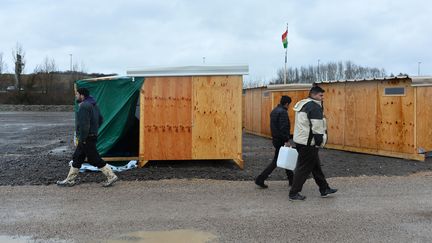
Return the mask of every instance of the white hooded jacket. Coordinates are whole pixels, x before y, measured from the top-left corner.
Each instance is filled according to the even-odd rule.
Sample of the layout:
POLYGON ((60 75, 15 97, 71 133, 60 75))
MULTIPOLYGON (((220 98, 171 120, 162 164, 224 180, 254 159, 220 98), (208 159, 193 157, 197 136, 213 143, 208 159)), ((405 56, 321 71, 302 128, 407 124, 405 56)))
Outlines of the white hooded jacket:
POLYGON ((320 147, 324 146, 327 140, 327 128, 326 119, 324 118, 323 111, 322 102, 311 98, 307 98, 297 102, 293 109, 295 112, 295 118, 294 135, 293 139, 295 143, 305 145, 315 146, 316 144, 315 140, 322 137, 322 144, 321 142, 320 147))

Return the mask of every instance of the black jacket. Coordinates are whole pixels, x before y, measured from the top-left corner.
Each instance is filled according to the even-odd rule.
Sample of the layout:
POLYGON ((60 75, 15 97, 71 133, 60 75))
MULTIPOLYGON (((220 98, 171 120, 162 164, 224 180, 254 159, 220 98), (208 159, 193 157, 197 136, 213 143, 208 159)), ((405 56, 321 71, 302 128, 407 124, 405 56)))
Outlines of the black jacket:
POLYGON ((80 103, 78 112, 76 118, 76 132, 79 142, 85 142, 89 135, 97 136, 99 127, 102 124, 103 120, 98 107, 95 100, 90 96, 80 103))
POLYGON ((270 115, 270 125, 272 137, 275 140, 282 141, 280 142, 285 142, 289 141, 290 137, 290 123, 288 115, 287 108, 280 104, 275 108, 273 109, 270 115))

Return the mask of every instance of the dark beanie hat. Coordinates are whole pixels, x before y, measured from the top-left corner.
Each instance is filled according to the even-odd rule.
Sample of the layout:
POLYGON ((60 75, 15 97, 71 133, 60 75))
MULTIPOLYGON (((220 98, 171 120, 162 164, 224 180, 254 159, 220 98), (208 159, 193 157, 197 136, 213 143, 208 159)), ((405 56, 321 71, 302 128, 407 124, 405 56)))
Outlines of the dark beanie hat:
POLYGON ((291 98, 289 96, 285 96, 285 95, 281 97, 280 102, 281 105, 290 104, 291 102, 291 98))
POLYGON ((314 94, 319 93, 323 93, 326 91, 320 87, 316 85, 314 86, 310 89, 310 93, 316 93, 314 94))
POLYGON ((89 90, 85 88, 78 88, 77 91, 79 94, 84 95, 84 97, 88 97, 90 93, 89 94, 89 90))

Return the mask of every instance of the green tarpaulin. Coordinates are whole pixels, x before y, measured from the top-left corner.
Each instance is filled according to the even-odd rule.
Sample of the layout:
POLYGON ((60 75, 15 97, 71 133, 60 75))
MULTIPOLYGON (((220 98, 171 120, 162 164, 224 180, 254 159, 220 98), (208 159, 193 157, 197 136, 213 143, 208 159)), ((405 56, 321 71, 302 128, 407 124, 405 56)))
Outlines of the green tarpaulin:
MULTIPOLYGON (((83 87, 88 89, 90 93, 96 100, 104 120, 103 124, 100 126, 98 139, 97 148, 101 156, 105 156, 127 132, 131 126, 133 126, 135 118, 136 105, 139 97, 140 89, 144 81, 144 78, 121 77, 116 77, 105 80, 80 80, 76 81, 77 88, 83 87)), ((75 112, 77 112, 78 107, 76 104, 75 108, 75 112)))

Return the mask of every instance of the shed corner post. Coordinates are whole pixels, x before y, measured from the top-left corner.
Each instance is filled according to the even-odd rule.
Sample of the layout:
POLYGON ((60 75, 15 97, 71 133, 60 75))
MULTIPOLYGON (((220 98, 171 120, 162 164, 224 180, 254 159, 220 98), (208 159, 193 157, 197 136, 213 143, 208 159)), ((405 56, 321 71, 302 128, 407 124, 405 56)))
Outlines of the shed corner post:
POLYGON ((243 170, 244 168, 244 161, 241 157, 241 155, 238 156, 240 157, 233 159, 235 163, 239 166, 239 168, 243 170))
POLYGON ((145 166, 145 165, 150 161, 146 160, 140 158, 139 160, 138 167, 141 168, 145 166))
POLYGON ((140 89, 140 94, 139 98, 140 110, 139 129, 139 160, 138 167, 141 168, 145 166, 148 162, 148 160, 145 160, 144 156, 145 154, 145 141, 144 143, 145 137, 145 126, 144 122, 145 106, 144 86, 144 83, 143 83, 140 89))

